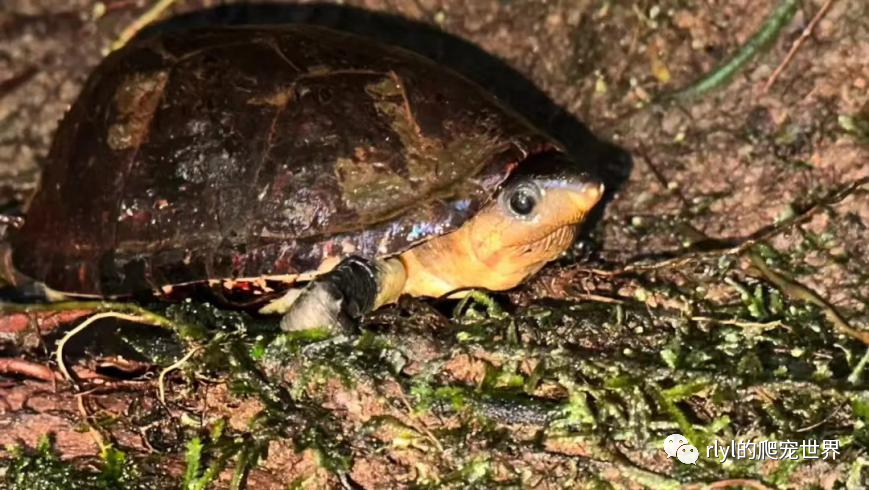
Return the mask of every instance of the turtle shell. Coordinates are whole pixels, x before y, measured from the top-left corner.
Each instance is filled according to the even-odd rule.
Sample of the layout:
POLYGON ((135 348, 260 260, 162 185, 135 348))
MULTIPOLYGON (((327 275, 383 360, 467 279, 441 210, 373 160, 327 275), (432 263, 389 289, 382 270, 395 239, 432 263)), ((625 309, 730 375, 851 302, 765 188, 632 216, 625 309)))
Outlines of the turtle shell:
POLYGON ((54 289, 68 293, 111 296, 206 280, 306 274, 319 269, 326 261, 352 254, 368 257, 387 256, 457 228, 485 204, 512 170, 533 154, 558 150, 555 144, 470 81, 418 55, 352 35, 312 26, 219 28, 166 34, 132 44, 108 56, 89 78, 80 95, 59 126, 38 190, 29 204, 24 226, 11 237, 15 270, 54 289))

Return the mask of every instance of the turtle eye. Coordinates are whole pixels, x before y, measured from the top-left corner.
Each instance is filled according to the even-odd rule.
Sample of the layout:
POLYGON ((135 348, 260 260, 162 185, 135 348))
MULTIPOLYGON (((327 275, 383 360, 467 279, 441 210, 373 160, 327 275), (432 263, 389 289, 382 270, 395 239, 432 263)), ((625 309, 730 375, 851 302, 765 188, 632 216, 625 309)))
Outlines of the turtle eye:
POLYGON ((527 216, 533 211, 536 206, 538 199, 538 193, 532 188, 528 186, 520 186, 515 189, 509 199, 509 208, 515 213, 522 216, 527 216))

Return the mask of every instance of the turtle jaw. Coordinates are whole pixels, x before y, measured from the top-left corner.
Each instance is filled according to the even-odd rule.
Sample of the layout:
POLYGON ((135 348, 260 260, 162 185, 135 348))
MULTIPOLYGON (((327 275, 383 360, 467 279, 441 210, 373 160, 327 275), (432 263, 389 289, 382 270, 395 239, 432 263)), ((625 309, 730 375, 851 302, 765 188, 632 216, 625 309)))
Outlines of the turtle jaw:
POLYGON ((554 182, 550 185, 555 188, 565 191, 567 195, 578 209, 582 209, 585 215, 593 209, 603 196, 605 189, 603 182, 586 174, 582 174, 577 180, 554 182))
POLYGON ((551 220, 550 226, 566 225, 579 225, 603 197, 604 191, 604 183, 583 173, 578 179, 548 181, 544 183, 544 188, 547 195, 544 198, 543 207, 553 209, 543 209, 539 212, 544 216, 541 221, 551 220))

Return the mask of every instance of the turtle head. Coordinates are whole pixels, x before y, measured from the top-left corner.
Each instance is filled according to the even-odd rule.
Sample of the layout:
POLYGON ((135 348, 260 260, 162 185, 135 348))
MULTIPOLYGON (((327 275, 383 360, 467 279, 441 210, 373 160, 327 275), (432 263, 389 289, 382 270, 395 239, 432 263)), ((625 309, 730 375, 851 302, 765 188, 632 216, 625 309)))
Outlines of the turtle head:
POLYGON ((585 217, 603 196, 604 187, 601 180, 584 171, 577 169, 575 164, 559 154, 546 154, 526 163, 506 181, 498 193, 497 198, 491 207, 490 213, 501 215, 501 219, 511 222, 511 229, 503 231, 505 240, 504 245, 533 243, 566 226, 574 227, 582 222, 585 217))
POLYGON ((523 163, 500 188, 495 197, 472 221, 469 231, 475 254, 489 265, 493 272, 500 272, 507 276, 524 278, 535 272, 547 262, 557 257, 571 245, 577 233, 577 227, 603 196, 604 186, 599 179, 583 171, 561 154, 554 153, 541 155, 523 163))
POLYGON ((563 155, 552 153, 538 156, 525 162, 502 184, 488 204, 456 231, 433 239, 405 252, 401 257, 406 272, 405 293, 418 296, 438 296, 470 288, 483 288, 491 290, 504 290, 512 288, 540 269, 544 264, 556 258, 571 245, 576 235, 578 226, 602 197, 603 183, 580 169, 563 155))

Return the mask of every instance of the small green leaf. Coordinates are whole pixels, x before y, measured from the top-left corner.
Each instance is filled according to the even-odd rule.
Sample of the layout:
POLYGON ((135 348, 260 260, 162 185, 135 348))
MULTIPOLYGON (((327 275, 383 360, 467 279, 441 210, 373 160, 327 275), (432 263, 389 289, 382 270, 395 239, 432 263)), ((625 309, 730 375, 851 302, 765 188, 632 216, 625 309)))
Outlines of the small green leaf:
POLYGON ((195 488, 200 470, 203 446, 201 440, 197 437, 195 437, 187 443, 185 457, 186 469, 184 475, 182 487, 185 490, 189 490, 195 488))

